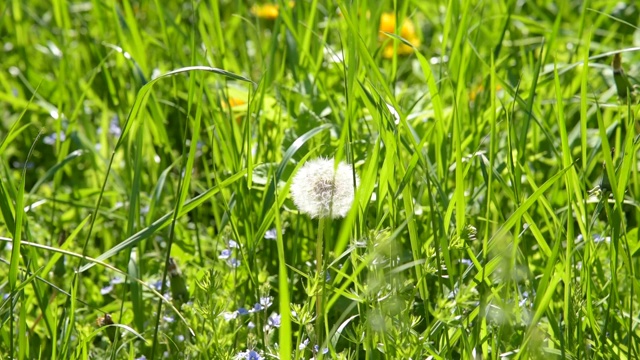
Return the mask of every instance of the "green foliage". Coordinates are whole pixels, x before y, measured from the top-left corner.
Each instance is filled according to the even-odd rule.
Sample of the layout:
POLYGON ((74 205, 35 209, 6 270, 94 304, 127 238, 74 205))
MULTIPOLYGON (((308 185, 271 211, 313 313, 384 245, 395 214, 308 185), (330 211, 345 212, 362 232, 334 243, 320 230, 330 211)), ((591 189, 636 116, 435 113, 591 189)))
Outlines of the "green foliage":
POLYGON ((636 83, 640 38, 638 5, 603 1, 487 1, 465 0, 431 1, 254 1, 208 0, 197 2, 114 0, 76 2, 8 0, 1 11, 0 136, 0 359, 319 359, 635 359, 640 357, 638 321, 640 281, 638 136, 636 83), (306 162, 319 156, 352 163, 355 200, 343 219, 312 219, 299 211, 289 197, 293 177, 306 162))

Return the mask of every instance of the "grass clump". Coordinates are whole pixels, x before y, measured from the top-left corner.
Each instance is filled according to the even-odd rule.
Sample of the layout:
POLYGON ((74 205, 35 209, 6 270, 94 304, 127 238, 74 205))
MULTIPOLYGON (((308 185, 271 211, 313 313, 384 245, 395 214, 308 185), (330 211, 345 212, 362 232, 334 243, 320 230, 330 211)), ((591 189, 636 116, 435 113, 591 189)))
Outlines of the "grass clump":
POLYGON ((599 359, 638 359, 639 197, 637 99, 638 5, 603 1, 382 1, 202 1, 8 1, 0 21, 2 68, 0 72, 0 255, 0 358, 31 359, 599 359))

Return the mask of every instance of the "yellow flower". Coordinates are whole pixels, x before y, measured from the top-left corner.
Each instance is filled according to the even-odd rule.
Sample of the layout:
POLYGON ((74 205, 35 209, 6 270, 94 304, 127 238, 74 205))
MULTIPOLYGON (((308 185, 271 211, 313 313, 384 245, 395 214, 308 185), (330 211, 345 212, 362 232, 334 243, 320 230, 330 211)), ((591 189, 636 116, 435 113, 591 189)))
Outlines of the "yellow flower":
POLYGON ((255 4, 251 9, 251 13, 261 19, 274 20, 278 17, 279 13, 279 6, 275 4, 271 4, 267 3, 268 4, 255 4))
MULTIPOLYGON (((223 101, 221 104, 223 109, 231 109, 231 111, 236 112, 234 113, 246 111, 246 107, 244 108, 241 107, 247 104, 246 100, 240 98, 234 97, 229 97, 228 101, 226 102, 223 101)), ((236 116, 235 117, 236 122, 240 125, 241 124, 243 119, 243 115, 241 114, 236 116)))
MULTIPOLYGON (((380 31, 379 40, 382 42, 388 39, 388 36, 383 33, 395 33, 396 29, 396 18, 394 13, 383 13, 381 16, 379 30, 380 31)), ((415 47, 420 45, 420 40, 416 33, 415 26, 411 20, 407 18, 405 18, 400 29, 400 37, 406 40, 415 47)), ((399 43, 396 52, 399 55, 408 55, 413 53, 413 47, 403 43, 399 43)), ((392 58, 394 53, 394 45, 393 41, 388 41, 383 51, 382 56, 385 58, 392 58)))
MULTIPOLYGON (((279 5, 270 3, 266 3, 264 4, 257 4, 253 5, 251 9, 251 13, 259 18, 269 20, 275 20, 279 15, 279 5)), ((288 4, 291 9, 295 5, 295 1, 289 1, 288 4)))
POLYGON ((242 99, 238 98, 231 97, 230 99, 229 97, 228 103, 229 107, 235 107, 240 106, 246 104, 246 101, 242 99))
MULTIPOLYGON (((482 83, 478 85, 469 93, 469 100, 474 102, 479 95, 479 94, 485 91, 484 85, 482 83)), ((496 91, 498 94, 501 90, 502 92, 502 87, 500 84, 496 84, 496 91)))

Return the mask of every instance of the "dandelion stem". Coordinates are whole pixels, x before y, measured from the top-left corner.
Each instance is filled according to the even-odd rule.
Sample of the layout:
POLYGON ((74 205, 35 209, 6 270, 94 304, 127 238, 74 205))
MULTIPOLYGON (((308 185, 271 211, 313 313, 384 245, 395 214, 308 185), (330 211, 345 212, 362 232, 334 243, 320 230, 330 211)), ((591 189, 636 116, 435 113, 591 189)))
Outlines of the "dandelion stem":
MULTIPOLYGON (((322 273, 323 265, 323 257, 324 253, 323 248, 324 228, 325 224, 325 217, 319 217, 316 247, 316 274, 317 280, 316 284, 318 285, 316 299, 316 323, 315 325, 317 345, 321 348, 322 340, 322 323, 324 316, 324 306, 323 302, 325 279, 322 273)), ((321 352, 320 351, 318 355, 319 357, 321 352)))

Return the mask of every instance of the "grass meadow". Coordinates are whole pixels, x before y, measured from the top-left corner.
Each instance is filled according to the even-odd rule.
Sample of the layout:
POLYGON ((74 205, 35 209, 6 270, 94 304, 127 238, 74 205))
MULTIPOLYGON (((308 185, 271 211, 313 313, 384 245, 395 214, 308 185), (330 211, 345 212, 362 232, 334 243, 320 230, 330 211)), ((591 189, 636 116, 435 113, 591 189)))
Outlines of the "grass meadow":
POLYGON ((248 0, 5 0, 0 11, 0 359, 501 359, 640 359, 640 201, 638 100, 634 76, 640 76, 639 6, 633 1, 589 0, 432 0, 305 0, 268 2, 248 0))

